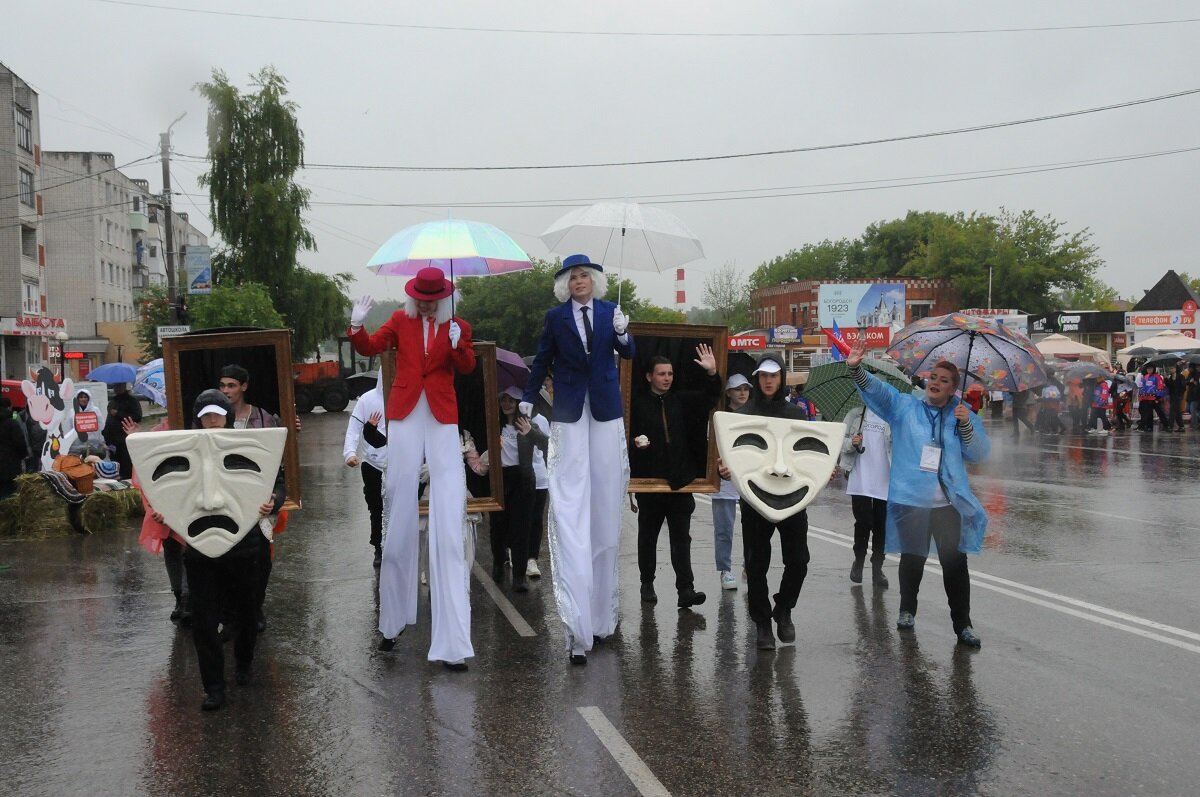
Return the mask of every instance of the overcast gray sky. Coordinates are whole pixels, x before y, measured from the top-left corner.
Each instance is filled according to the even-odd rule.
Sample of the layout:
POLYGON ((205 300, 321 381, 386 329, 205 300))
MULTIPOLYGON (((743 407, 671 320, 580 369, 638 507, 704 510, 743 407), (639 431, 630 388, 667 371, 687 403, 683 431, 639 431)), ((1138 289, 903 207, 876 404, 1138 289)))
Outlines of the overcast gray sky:
MULTIPOLYGON (((43 149, 111 151, 119 164, 150 155, 171 119, 188 112, 174 130, 176 205, 207 231, 208 200, 196 183, 205 149, 205 105, 192 87, 218 67, 242 87, 261 66, 272 64, 289 80, 311 164, 462 166, 568 164, 702 157, 890 138, 1082 110, 1200 88, 1200 3, 1188 2, 724 2, 525 0, 426 3, 235 0, 42 0, 4 4, 0 59, 39 90, 43 149), (231 14, 318 18, 322 21, 253 18, 231 14), (632 36, 612 33, 760 34, 632 36)), ((700 304, 704 274, 728 261, 745 271, 808 242, 857 236, 872 222, 900 217, 910 210, 995 213, 1001 207, 1053 215, 1071 231, 1089 227, 1106 265, 1099 276, 1125 296, 1141 296, 1169 267, 1199 275, 1194 260, 1200 151, 1024 175, 864 190, 864 181, 922 182, 912 179, 1145 154, 1200 146, 1200 94, 1132 107, 982 132, 797 154, 648 166, 501 172, 372 172, 310 168, 299 179, 314 193, 308 218, 320 251, 301 255, 308 267, 359 276, 353 291, 399 297, 402 282, 373 277, 364 266, 377 247, 401 227, 448 215, 497 224, 534 256, 549 256, 537 236, 572 206, 604 197, 688 201, 657 205, 680 216, 701 240, 708 258, 688 266, 688 304, 700 304), (486 203, 510 200, 542 207, 438 207, 445 203, 486 203), (412 204, 417 207, 359 207, 346 203, 412 204), (742 191, 774 197, 730 199, 742 191)), ((627 271, 643 295, 662 305, 673 301, 673 275, 627 271)), ((162 185, 157 160, 124 171, 162 185)))

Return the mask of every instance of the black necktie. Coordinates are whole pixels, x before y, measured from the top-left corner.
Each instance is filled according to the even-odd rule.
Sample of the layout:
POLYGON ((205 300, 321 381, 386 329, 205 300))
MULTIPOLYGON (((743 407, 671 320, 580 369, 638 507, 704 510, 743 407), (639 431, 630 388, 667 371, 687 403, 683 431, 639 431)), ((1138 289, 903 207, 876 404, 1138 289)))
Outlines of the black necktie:
POLYGON ((590 321, 588 312, 589 308, 582 305, 581 310, 583 321, 586 343, 587 352, 590 353, 593 342, 593 329, 590 321))

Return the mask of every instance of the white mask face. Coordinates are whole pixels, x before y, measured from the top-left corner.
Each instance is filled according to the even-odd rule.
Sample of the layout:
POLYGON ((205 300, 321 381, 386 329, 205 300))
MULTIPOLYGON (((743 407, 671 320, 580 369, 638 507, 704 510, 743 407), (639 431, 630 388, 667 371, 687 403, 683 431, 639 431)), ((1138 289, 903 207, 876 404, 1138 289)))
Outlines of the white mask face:
POLYGON ((775 523, 794 515, 806 507, 829 482, 844 438, 844 423, 815 422, 724 412, 716 412, 713 420, 720 457, 731 472, 732 480, 740 495, 764 518, 775 523))
POLYGON ((182 536, 189 546, 212 559, 224 555, 257 525, 259 507, 271 497, 287 437, 287 428, 237 430, 223 429, 136 433, 127 438, 129 453, 143 490, 152 506, 164 515, 165 524, 182 536))

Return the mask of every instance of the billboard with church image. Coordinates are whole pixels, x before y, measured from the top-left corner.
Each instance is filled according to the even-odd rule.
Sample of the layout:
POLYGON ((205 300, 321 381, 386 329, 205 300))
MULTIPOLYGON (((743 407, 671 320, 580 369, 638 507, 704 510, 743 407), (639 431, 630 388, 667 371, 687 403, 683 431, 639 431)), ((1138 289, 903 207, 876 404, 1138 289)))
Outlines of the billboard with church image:
POLYGON ((866 335, 868 348, 888 348, 893 335, 906 325, 905 285, 901 283, 835 283, 820 285, 818 296, 818 321, 823 330, 831 330, 836 326, 847 343, 853 344, 862 330, 866 335))

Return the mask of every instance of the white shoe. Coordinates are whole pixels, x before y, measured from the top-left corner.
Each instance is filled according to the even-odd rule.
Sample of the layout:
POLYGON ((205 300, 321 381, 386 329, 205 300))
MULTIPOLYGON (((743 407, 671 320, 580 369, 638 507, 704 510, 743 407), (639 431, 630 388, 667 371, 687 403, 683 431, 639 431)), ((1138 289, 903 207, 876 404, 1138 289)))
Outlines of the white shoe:
POLYGON ((536 560, 532 558, 528 560, 526 568, 526 576, 530 578, 541 578, 541 573, 538 567, 536 560))
POLYGON ((738 587, 737 582, 733 575, 730 571, 720 571, 720 578, 721 588, 724 590, 736 590, 738 587))
POLYGON ((420 574, 420 584, 424 585, 428 585, 428 577, 426 572, 422 571, 420 574))

